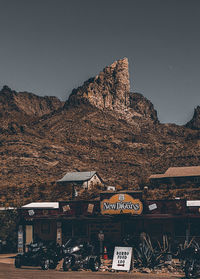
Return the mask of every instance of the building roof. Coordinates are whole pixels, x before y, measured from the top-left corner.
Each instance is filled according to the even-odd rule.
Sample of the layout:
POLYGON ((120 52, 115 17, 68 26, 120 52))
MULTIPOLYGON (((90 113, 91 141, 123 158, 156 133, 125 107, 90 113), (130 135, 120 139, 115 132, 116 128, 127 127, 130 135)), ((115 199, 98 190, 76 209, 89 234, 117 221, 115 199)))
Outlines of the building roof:
POLYGON ((83 181, 87 181, 93 177, 96 173, 96 171, 90 171, 86 172, 70 172, 66 173, 64 177, 56 182, 71 182, 75 181, 76 182, 83 181))
POLYGON ((33 202, 31 203, 30 203, 26 205, 22 206, 22 208, 47 208, 58 209, 59 207, 59 202, 33 202))
POLYGON ((197 176, 200 176, 200 166, 192 166, 188 167, 172 167, 168 168, 166 172, 163 174, 155 174, 150 176, 150 179, 158 178, 162 178, 179 177, 197 176))
POLYGON ((15 207, 0 207, 0 211, 11 210, 18 209, 15 207))

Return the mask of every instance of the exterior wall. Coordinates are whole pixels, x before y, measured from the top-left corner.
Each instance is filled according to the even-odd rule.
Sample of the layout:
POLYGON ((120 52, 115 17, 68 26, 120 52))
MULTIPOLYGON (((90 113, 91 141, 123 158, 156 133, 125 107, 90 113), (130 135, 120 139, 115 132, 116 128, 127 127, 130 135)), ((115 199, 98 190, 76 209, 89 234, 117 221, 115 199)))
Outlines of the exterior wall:
MULTIPOLYGON (((25 234, 23 239, 23 232, 29 231, 28 226, 33 224, 33 241, 37 238, 46 241, 57 241, 58 244, 65 243, 69 238, 74 237, 95 241, 98 245, 98 234, 101 229, 104 234, 104 243, 111 252, 115 245, 120 245, 122 239, 128 235, 133 236, 137 243, 142 232, 145 232, 150 235, 153 241, 157 242, 157 240, 162 241, 162 236, 166 234, 171 237, 179 243, 183 243, 186 237, 191 237, 200 238, 200 206, 187 206, 186 200, 142 200, 141 192, 133 192, 129 193, 135 200, 139 199, 143 206, 143 210, 138 216, 123 211, 122 206, 120 212, 103 214, 101 206, 101 202, 106 202, 103 200, 109 200, 110 204, 114 205, 112 198, 116 193, 106 192, 101 193, 101 201, 67 201, 59 202, 59 208, 55 209, 34 209, 34 215, 33 210, 25 209, 21 211, 22 216, 18 236, 18 243, 19 251, 22 250, 22 242, 27 244, 25 234)), ((120 198, 127 193, 117 193, 120 198)), ((120 207, 122 204, 122 199, 119 199, 120 207)), ((123 203, 128 202, 124 198, 123 203)))
POLYGON ((172 188, 176 187, 177 188, 184 188, 192 186, 200 187, 200 176, 189 176, 185 177, 181 177, 159 178, 154 178, 150 179, 150 188, 155 188, 159 187, 159 189, 172 188))
POLYGON ((103 231, 104 235, 105 242, 110 243, 116 242, 121 240, 121 224, 122 223, 114 221, 116 222, 106 221, 108 222, 91 222, 89 225, 89 236, 91 240, 97 240, 98 235, 99 231, 103 231))
POLYGON ((98 184, 98 185, 102 185, 102 183, 100 179, 96 173, 90 180, 84 182, 82 186, 83 186, 84 189, 88 189, 91 190, 94 186, 98 184))
POLYGON ((34 239, 38 239, 38 238, 42 240, 51 241, 56 240, 56 234, 57 230, 56 221, 52 220, 38 220, 34 222, 34 239))

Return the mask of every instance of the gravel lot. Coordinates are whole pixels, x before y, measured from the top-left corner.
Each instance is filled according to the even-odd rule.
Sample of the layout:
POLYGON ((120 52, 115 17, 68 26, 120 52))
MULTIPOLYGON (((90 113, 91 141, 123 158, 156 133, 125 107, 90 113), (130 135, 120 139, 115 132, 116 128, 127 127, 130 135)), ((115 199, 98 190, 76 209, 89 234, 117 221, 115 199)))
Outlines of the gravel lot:
POLYGON ((61 270, 52 270, 44 271, 37 267, 23 267, 20 269, 16 269, 14 266, 14 260, 13 255, 0 255, 0 279, 56 279, 68 279, 66 278, 73 279, 98 279, 102 278, 115 279, 122 279, 126 278, 143 279, 147 278, 150 279, 167 279, 171 278, 176 279, 184 278, 183 276, 174 274, 155 274, 135 273, 117 272, 113 273, 109 272, 99 272, 95 273, 88 271, 64 272, 61 270))

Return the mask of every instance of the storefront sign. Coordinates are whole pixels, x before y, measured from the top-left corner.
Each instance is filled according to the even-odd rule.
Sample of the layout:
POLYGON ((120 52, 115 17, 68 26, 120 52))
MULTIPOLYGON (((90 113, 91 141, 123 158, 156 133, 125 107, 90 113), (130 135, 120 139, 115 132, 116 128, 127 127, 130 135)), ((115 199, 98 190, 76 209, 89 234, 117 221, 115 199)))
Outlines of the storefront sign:
POLYGON ((35 214, 34 210, 28 210, 28 212, 29 216, 33 216, 35 214))
POLYGON ((42 211, 43 215, 48 215, 48 210, 45 209, 42 211))
POLYGON ((71 210, 70 205, 66 205, 62 207, 64 213, 65 212, 70 211, 71 210))
POLYGON ((132 251, 132 247, 115 247, 114 254, 113 258, 112 269, 125 271, 129 271, 131 266, 132 251))
POLYGON ((156 203, 154 203, 148 206, 150 211, 157 209, 157 207, 156 203))
POLYGON ((88 204, 87 212, 91 214, 93 213, 94 205, 95 204, 88 204))
POLYGON ((141 214, 143 210, 143 206, 140 200, 139 199, 135 199, 131 196, 127 194, 115 194, 109 199, 105 199, 101 201, 101 213, 104 214, 122 214, 127 213, 135 215, 137 215, 141 214))

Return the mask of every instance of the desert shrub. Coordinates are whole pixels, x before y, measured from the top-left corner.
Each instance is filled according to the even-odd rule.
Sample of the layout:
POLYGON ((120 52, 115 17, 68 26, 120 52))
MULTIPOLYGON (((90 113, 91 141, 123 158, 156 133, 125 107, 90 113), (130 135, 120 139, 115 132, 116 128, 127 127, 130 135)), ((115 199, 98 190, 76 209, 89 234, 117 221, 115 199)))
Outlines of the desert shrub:
POLYGON ((135 266, 140 268, 148 268, 153 269, 162 265, 165 263, 165 255, 171 252, 171 246, 168 239, 166 235, 164 235, 162 239, 162 243, 158 242, 156 246, 153 247, 152 242, 150 238, 147 234, 143 233, 142 232, 140 242, 137 248, 133 249, 135 250, 134 258, 135 256, 135 266))

